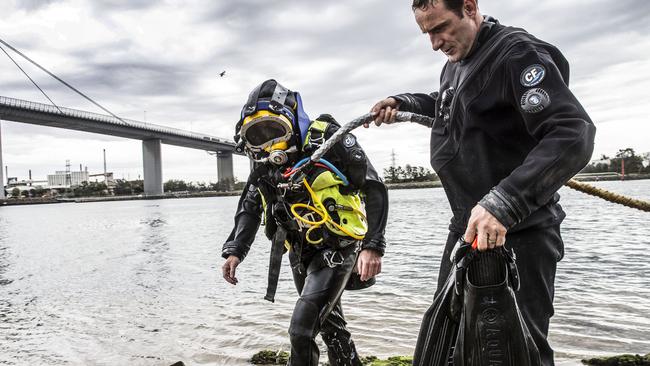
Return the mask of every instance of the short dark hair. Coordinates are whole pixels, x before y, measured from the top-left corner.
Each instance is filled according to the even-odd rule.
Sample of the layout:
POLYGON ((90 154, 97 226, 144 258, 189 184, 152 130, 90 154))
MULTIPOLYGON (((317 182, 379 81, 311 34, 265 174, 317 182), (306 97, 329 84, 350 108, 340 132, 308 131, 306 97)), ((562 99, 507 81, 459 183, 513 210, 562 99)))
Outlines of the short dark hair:
POLYGON ((424 9, 430 5, 434 5, 440 1, 444 4, 446 8, 454 13, 461 18, 463 18, 463 10, 464 0, 413 0, 412 7, 413 10, 420 9, 424 9))

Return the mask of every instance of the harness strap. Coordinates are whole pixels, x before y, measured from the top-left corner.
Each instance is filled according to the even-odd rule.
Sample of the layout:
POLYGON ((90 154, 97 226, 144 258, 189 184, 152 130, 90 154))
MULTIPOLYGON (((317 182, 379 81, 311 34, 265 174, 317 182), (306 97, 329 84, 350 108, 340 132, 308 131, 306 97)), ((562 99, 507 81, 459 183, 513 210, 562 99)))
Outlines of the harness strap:
POLYGON ((316 148, 323 144, 325 132, 330 124, 330 123, 325 121, 315 120, 310 124, 303 142, 303 150, 309 145, 317 145, 312 148, 316 148))
POLYGON ((264 299, 274 303, 274 298, 277 288, 279 277, 280 269, 282 262, 282 257, 285 249, 284 244, 287 236, 287 232, 283 227, 279 226, 276 231, 272 241, 269 265, 268 279, 267 292, 264 299))

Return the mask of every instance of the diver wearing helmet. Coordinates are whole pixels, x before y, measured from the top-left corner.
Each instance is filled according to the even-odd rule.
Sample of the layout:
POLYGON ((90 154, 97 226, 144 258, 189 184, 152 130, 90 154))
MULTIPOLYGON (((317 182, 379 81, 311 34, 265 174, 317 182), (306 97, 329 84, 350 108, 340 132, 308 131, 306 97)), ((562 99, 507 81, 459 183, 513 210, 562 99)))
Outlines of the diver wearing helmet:
POLYGON ((235 139, 238 151, 246 153, 255 163, 239 201, 233 230, 223 246, 222 256, 227 260, 222 267, 224 280, 236 285, 235 269, 248 253, 260 224, 264 223, 266 236, 272 243, 266 299, 273 302, 283 253, 288 251, 295 285, 300 296, 295 305, 289 328, 291 354, 288 365, 299 366, 318 365, 319 351, 315 338, 319 331, 327 347, 329 361, 332 366, 362 365, 343 316, 340 298, 344 289, 360 289, 372 285, 376 274, 380 272, 385 245, 384 233, 388 208, 387 190, 353 135, 349 134, 336 144, 315 164, 309 162, 310 155, 340 127, 330 115, 322 115, 312 122, 303 110, 300 95, 285 88, 274 80, 267 80, 252 91, 237 123, 235 139))

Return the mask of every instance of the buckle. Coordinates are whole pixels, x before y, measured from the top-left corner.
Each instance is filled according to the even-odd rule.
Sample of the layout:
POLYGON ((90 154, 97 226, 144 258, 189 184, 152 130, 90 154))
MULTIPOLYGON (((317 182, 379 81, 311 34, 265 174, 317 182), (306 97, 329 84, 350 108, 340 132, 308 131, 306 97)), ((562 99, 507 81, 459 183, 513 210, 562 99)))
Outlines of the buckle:
POLYGON ((303 264, 299 261, 297 261, 299 262, 291 266, 293 270, 294 270, 299 274, 304 274, 305 272, 305 268, 303 264))
POLYGON ((318 145, 318 146, 322 145, 325 140, 324 138, 324 134, 322 132, 319 137, 314 137, 314 136, 313 132, 310 136, 310 143, 314 145, 318 145))
POLYGON ((288 118, 292 123, 295 123, 295 117, 294 113, 291 109, 275 100, 268 101, 264 100, 265 101, 259 101, 257 105, 257 110, 262 110, 264 109, 269 110, 277 114, 281 114, 288 118))
POLYGON ((280 114, 282 113, 285 106, 275 100, 271 100, 268 105, 268 109, 278 114, 280 114))
POLYGON ((328 253, 327 252, 323 253, 325 261, 328 267, 333 268, 344 263, 344 258, 342 254, 338 251, 332 251, 328 253), (337 261, 335 257, 338 255, 340 259, 337 261), (327 255, 330 254, 329 256, 327 255))

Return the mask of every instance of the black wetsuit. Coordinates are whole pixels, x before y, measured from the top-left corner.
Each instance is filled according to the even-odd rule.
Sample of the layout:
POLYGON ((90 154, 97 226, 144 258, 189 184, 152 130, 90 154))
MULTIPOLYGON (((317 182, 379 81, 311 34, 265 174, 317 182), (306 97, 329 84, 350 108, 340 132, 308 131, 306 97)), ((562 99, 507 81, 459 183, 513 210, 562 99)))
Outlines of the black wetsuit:
MULTIPOLYGON (((319 332, 328 348, 328 358, 332 366, 362 365, 347 328, 340 302, 340 297, 348 281, 360 249, 372 249, 383 255, 385 246, 384 231, 387 218, 388 203, 386 188, 353 136, 349 137, 338 143, 325 155, 326 159, 340 169, 350 182, 345 194, 360 190, 364 197, 368 228, 365 238, 361 242, 336 236, 321 228, 314 234, 310 234, 311 238, 323 236, 325 241, 320 245, 308 244, 305 239, 305 229, 300 229, 288 209, 288 204, 307 201, 308 191, 293 192, 278 189, 276 184, 284 180, 279 176, 286 168, 267 164, 257 167, 251 174, 240 199, 235 219, 235 227, 223 247, 222 257, 226 258, 232 254, 243 260, 250 248, 260 224, 263 213, 263 199, 266 205, 266 236, 272 240, 279 230, 286 230, 286 239, 291 245, 289 256, 296 288, 300 296, 295 306, 290 325, 291 357, 288 365, 299 366, 317 366, 319 357, 319 350, 314 339, 319 332)), ((331 117, 324 115, 317 119, 330 122, 324 137, 328 139, 338 126, 331 117)), ((292 159, 293 164, 317 148, 316 142, 302 148, 306 150, 292 159)))
POLYGON ((553 352, 546 339, 550 317, 553 313, 554 280, 557 262, 563 257, 563 244, 558 228, 565 215, 559 204, 558 189, 588 163, 593 149, 595 128, 588 115, 568 88, 569 65, 558 49, 520 29, 506 27, 487 16, 468 57, 457 63, 447 63, 442 71, 439 92, 428 94, 403 94, 395 96, 401 103, 399 109, 435 117, 431 133, 431 164, 440 178, 451 206, 453 216, 440 271, 438 291, 448 276, 450 269, 449 255, 458 238, 464 233, 473 207, 478 203, 490 212, 507 228, 506 245, 514 249, 521 277, 521 289, 517 294, 518 303, 541 354, 544 365, 553 365, 553 352))

